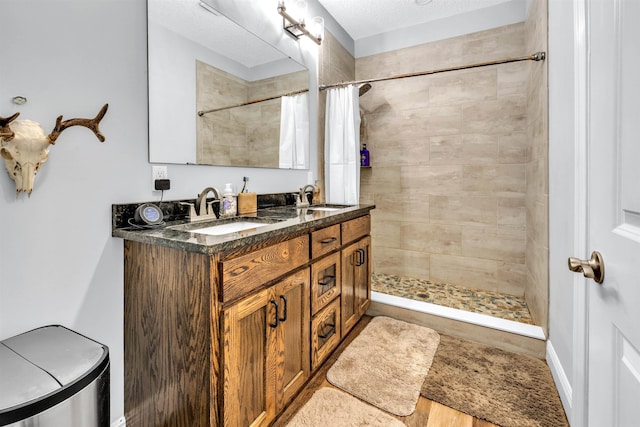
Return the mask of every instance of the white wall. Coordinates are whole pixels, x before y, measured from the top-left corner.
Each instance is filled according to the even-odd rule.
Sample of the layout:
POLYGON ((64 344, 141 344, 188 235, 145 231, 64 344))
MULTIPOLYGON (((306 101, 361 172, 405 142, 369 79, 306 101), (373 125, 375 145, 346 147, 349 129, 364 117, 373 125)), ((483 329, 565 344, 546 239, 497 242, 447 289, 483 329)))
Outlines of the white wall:
POLYGON ((576 140, 574 95, 575 74, 574 57, 574 21, 573 1, 559 0, 549 0, 549 51, 547 56, 549 77, 549 244, 549 348, 556 357, 548 360, 567 414, 571 422, 573 356, 573 290, 574 274, 567 269, 567 258, 573 256, 574 234, 574 141, 576 140))
MULTIPOLYGON (((49 160, 38 174, 33 195, 16 197, 14 184, 4 172, 0 172, 0 218, 3 228, 0 247, 0 340, 47 324, 62 324, 109 346, 111 361, 111 413, 113 421, 123 415, 123 241, 111 236, 111 204, 159 199, 159 192, 151 191, 151 167, 148 161, 147 104, 146 0, 1 0, 0 49, 0 116, 6 117, 20 110, 21 118, 41 122, 46 132, 53 128, 56 117, 93 117, 104 103, 111 105, 100 127, 107 141, 101 144, 88 129, 76 127, 65 130, 51 150, 49 160), (10 101, 16 94, 28 97, 28 103, 19 107, 10 101)), ((221 186, 226 182, 242 183, 242 176, 251 176, 250 189, 259 193, 293 191, 307 182, 307 171, 168 165, 172 189, 164 194, 165 199, 194 198, 199 191, 209 185, 221 186)))

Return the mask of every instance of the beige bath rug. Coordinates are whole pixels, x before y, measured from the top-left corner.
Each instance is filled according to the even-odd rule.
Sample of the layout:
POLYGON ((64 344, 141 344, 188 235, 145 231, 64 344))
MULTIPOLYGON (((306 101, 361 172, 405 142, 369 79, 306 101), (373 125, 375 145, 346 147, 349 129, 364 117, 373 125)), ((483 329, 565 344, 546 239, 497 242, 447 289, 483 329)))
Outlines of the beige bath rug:
POLYGON ((330 383, 379 408, 399 416, 408 416, 414 412, 420 393, 420 389, 428 372, 439 342, 439 335, 435 330, 382 316, 373 318, 365 328, 344 351, 327 373, 327 379, 330 383))
POLYGON ((304 426, 315 427, 321 426, 340 427, 359 427, 363 426, 384 427, 405 427, 404 423, 393 417, 341 391, 327 387, 323 387, 315 392, 309 401, 295 415, 286 427, 300 427, 304 426))
POLYGON ((544 361, 531 357, 509 352, 481 344, 443 335, 430 370, 422 388, 421 393, 424 397, 473 416, 504 427, 559 427, 568 426, 562 405, 548 367, 544 361))

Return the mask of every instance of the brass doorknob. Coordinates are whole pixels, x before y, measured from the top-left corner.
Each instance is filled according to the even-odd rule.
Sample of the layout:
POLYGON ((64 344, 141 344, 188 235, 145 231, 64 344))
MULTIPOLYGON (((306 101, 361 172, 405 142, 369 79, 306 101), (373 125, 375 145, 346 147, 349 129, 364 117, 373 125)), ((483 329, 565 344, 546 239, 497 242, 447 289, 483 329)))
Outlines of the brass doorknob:
POLYGON ((589 260, 582 260, 577 258, 571 257, 568 260, 568 266, 571 271, 576 272, 582 272, 585 277, 593 279, 600 284, 604 282, 604 262, 602 256, 598 251, 593 251, 589 260))

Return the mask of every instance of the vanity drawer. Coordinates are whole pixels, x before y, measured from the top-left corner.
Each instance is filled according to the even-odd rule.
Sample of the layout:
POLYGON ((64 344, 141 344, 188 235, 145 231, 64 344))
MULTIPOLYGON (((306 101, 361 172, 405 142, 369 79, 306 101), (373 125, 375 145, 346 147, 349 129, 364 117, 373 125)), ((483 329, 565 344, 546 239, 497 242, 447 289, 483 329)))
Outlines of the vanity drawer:
POLYGON ((347 221, 341 224, 342 230, 342 242, 346 244, 366 235, 370 234, 370 215, 366 215, 352 220, 347 221))
POLYGON ((339 295, 341 294, 341 283, 340 252, 335 253, 312 264, 311 269, 311 311, 312 315, 317 313, 321 309, 327 305, 339 295))
POLYGON ((220 268, 222 280, 221 297, 223 302, 230 301, 241 297, 296 268, 303 265, 309 261, 309 237, 305 235, 283 242, 253 251, 245 255, 220 262, 220 268))
POLYGON ((311 370, 316 369, 338 345, 340 341, 340 326, 341 322, 340 315, 340 299, 336 298, 334 301, 323 309, 313 318, 311 328, 311 370))
POLYGON ((340 223, 332 226, 317 230, 311 233, 311 253, 313 259, 337 249, 341 246, 341 237, 340 223))

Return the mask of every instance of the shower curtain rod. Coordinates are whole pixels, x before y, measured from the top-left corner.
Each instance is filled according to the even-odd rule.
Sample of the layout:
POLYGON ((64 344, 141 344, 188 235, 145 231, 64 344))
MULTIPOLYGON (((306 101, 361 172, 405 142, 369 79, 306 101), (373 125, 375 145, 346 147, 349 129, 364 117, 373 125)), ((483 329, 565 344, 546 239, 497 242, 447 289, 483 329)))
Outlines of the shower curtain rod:
POLYGON ((308 92, 308 89, 302 89, 300 90, 294 91, 266 98, 257 99, 229 106, 206 110, 201 110, 197 112, 198 116, 202 116, 205 114, 224 110, 258 103, 276 99, 286 96, 290 96, 302 93, 308 92))
POLYGON ((386 77, 358 80, 318 86, 320 91, 336 87, 344 87, 353 84, 360 84, 399 79, 404 78, 422 76, 441 73, 445 72, 476 68, 485 66, 496 65, 529 60, 540 61, 546 59, 546 52, 537 52, 531 55, 514 58, 510 58, 479 63, 461 66, 431 70, 405 74, 395 75, 386 77))
MULTIPOLYGON (((537 52, 531 55, 514 58, 510 58, 460 66, 410 73, 378 78, 367 79, 350 81, 327 85, 320 85, 319 88, 320 91, 336 87, 344 87, 353 84, 360 84, 399 79, 404 78, 422 76, 460 70, 517 62, 528 60, 540 61, 546 59, 546 52, 537 52)), ((209 113, 253 104, 263 102, 280 98, 284 96, 290 96, 302 93, 308 92, 308 89, 303 89, 265 98, 257 99, 229 106, 206 110, 201 110, 197 112, 198 116, 202 116, 209 113)))

